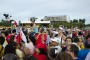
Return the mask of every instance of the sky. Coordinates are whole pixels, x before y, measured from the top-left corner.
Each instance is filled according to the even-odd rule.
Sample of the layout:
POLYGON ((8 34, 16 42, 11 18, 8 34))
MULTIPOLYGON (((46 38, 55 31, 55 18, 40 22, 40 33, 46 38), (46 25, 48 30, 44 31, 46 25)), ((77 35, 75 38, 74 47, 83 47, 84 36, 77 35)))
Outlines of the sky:
POLYGON ((22 20, 27 20, 30 18, 28 17, 33 17, 33 16, 38 18, 38 20, 44 17, 45 16, 54 16, 67 15, 70 20, 77 19, 84 19, 85 17, 86 21, 86 24, 89 24, 90 22, 90 0, 0 0, 0 19, 4 19, 6 18, 2 15, 4 14, 8 14, 12 16, 11 19, 13 19, 17 21, 22 20))

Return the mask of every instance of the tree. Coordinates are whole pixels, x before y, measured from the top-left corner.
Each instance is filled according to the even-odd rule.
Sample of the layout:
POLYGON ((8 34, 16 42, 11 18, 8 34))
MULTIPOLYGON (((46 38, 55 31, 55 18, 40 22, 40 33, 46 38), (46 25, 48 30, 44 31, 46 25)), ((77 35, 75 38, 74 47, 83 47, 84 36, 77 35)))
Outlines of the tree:
POLYGON ((78 23, 78 21, 79 20, 75 19, 74 18, 73 23, 78 23))
POLYGON ((32 22, 36 22, 34 21, 39 18, 34 17, 31 17, 30 20, 32 22))
POLYGON ((44 21, 42 18, 41 21, 44 21))
POLYGON ((58 28, 59 26, 59 24, 53 24, 53 27, 58 28))
POLYGON ((85 19, 79 19, 79 22, 85 24, 85 19))
POLYGON ((5 16, 6 20, 9 16, 9 14, 3 14, 3 16, 5 16))
POLYGON ((2 19, 0 23, 0 26, 11 26, 12 22, 13 21, 15 20, 9 20, 11 21, 4 20, 2 19))

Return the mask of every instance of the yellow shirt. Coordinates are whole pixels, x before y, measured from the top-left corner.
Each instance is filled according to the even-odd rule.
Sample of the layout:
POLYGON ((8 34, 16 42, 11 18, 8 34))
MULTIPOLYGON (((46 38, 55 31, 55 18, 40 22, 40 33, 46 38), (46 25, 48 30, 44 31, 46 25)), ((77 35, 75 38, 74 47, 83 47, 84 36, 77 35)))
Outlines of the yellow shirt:
POLYGON ((1 60, 2 56, 4 56, 4 49, 2 45, 0 45, 0 60, 1 60))
POLYGON ((78 44, 78 46, 82 49, 84 49, 84 44, 78 44))

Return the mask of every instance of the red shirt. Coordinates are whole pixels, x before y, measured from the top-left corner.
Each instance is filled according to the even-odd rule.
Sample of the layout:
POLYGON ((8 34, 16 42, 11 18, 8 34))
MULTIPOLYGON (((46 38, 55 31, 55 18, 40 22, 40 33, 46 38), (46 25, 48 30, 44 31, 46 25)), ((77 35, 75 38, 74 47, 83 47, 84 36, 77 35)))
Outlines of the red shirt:
POLYGON ((42 43, 42 36, 44 35, 44 41, 46 44, 47 36, 46 34, 41 35, 43 34, 41 34, 38 36, 38 34, 36 34, 36 38, 37 36, 39 37, 37 38, 36 43, 36 45, 40 43, 42 43))
POLYGON ((38 36, 37 40, 36 41, 36 47, 39 48, 44 48, 45 52, 47 49, 46 50, 46 45, 47 35, 45 34, 41 35, 43 34, 40 34, 39 37, 37 33, 36 38, 38 36), (44 44, 42 41, 42 36, 44 35, 44 44))
MULTIPOLYGON (((47 35, 45 34, 42 35, 41 33, 39 36, 38 35, 37 33, 36 38, 38 36, 37 40, 36 41, 36 48, 43 48, 45 51, 46 52, 47 48, 46 50, 46 45, 47 35), (44 36, 44 42, 42 42, 42 36, 44 36)), ((46 55, 44 54, 37 54, 35 51, 33 55, 35 55, 33 56, 37 58, 37 60, 47 60, 46 55)))
POLYGON ((74 39, 77 35, 77 33, 75 32, 73 32, 73 37, 74 39))
POLYGON ((8 44, 10 44, 9 40, 10 42, 10 36, 11 38, 12 34, 10 34, 6 37, 6 42, 7 40, 8 44))
POLYGON ((38 54, 34 53, 33 56, 38 60, 47 60, 47 57, 43 54, 38 54))

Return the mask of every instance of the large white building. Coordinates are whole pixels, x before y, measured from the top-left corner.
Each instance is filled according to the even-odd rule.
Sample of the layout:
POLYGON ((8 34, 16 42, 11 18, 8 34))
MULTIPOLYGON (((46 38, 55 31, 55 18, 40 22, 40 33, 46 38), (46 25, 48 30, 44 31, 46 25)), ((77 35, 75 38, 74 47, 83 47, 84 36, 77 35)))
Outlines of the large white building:
POLYGON ((59 23, 63 21, 67 21, 67 15, 62 15, 60 16, 45 16, 44 20, 46 21, 50 21, 52 25, 55 24, 59 23))
POLYGON ((63 15, 59 16, 45 16, 44 20, 47 21, 67 21, 67 15, 63 15))

